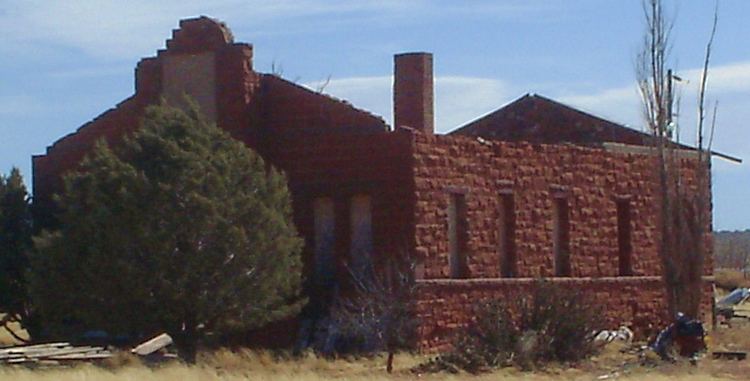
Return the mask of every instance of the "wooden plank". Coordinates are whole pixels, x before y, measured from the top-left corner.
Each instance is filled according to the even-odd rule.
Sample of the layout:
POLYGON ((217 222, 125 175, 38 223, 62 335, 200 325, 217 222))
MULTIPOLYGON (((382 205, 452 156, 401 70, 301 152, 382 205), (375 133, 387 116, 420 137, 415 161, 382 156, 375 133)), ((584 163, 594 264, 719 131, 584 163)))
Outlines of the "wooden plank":
POLYGON ((747 352, 735 351, 713 351, 712 355, 714 359, 724 359, 745 360, 747 357, 747 352))
POLYGON ((29 345, 17 346, 2 348, 0 350, 0 354, 11 352, 26 351, 31 351, 41 349, 53 348, 66 347, 70 347, 72 344, 65 342, 55 342, 57 343, 52 343, 29 345))
POLYGON ((93 356, 97 358, 104 353, 110 355, 109 351, 102 347, 97 347, 85 346, 83 347, 77 347, 53 349, 31 353, 9 355, 4 358, 0 359, 0 362, 11 363, 15 363, 41 360, 46 359, 56 359, 61 356, 80 357, 82 359, 86 356, 93 356))
POLYGON ((137 346, 130 351, 133 353, 142 356, 146 356, 151 354, 172 344, 173 342, 172 338, 167 334, 163 333, 137 346))
POLYGON ((97 353, 83 353, 75 354, 59 355, 55 356, 45 357, 45 360, 65 361, 76 360, 97 360, 109 358, 113 356, 113 354, 108 352, 101 352, 97 353))
POLYGON ((95 353, 100 352, 105 350, 102 348, 75 348, 71 349, 68 349, 55 351, 51 351, 43 353, 36 354, 33 356, 28 357, 35 357, 40 358, 61 355, 75 354, 84 353, 95 353))
POLYGON ((102 347, 92 347, 86 346, 82 347, 64 348, 56 350, 50 350, 45 352, 41 352, 32 354, 27 354, 26 357, 42 358, 46 358, 52 356, 74 354, 92 352, 98 352, 106 350, 102 347))
POLYGON ((23 358, 14 359, 7 361, 7 363, 12 364, 17 364, 31 362, 35 363, 39 360, 26 358, 25 357, 23 358))
POLYGON ((69 350, 75 348, 71 346, 68 347, 52 348, 43 348, 31 350, 28 350, 10 351, 4 354, 7 355, 14 355, 18 354, 25 355, 33 355, 41 353, 44 353, 52 351, 69 350))

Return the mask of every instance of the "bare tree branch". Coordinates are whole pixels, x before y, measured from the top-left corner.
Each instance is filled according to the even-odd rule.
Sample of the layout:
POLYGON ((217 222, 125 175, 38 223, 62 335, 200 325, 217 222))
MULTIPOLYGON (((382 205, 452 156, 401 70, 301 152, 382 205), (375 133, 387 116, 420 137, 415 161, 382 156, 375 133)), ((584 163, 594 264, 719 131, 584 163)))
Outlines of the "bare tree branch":
POLYGON ((661 0, 642 0, 646 27, 641 52, 637 55, 636 74, 642 102, 642 110, 647 128, 651 134, 655 155, 655 165, 658 181, 653 191, 659 202, 659 226, 660 232, 659 251, 666 291, 666 300, 670 315, 682 311, 696 317, 700 309, 703 268, 710 231, 710 154, 706 154, 704 145, 704 108, 711 51, 718 23, 718 5, 715 11, 714 21, 705 56, 699 96, 697 140, 698 156, 697 165, 687 165, 686 159, 679 154, 680 146, 673 141, 680 142, 680 128, 679 123, 681 94, 679 90, 675 91, 674 81, 681 81, 670 69, 671 35, 674 23, 664 10, 661 0), (696 181, 692 182, 682 176, 687 168, 693 168, 696 181))

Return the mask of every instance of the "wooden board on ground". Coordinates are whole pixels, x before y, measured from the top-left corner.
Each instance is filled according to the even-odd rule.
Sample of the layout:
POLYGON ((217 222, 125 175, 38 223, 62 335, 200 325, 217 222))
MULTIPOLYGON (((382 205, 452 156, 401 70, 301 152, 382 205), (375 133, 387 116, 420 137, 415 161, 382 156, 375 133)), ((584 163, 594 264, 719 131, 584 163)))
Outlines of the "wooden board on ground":
POLYGON ((74 346, 66 342, 60 342, 56 343, 51 343, 21 346, 0 349, 0 363, 13 364, 56 364, 60 361, 91 361, 104 359, 112 356, 111 352, 104 347, 92 346, 74 346))
POLYGON ((715 359, 720 359, 741 360, 745 360, 747 357, 747 352, 737 351, 714 351, 711 356, 715 359))
POLYGON ((147 356, 156 352, 172 344, 173 340, 168 334, 163 333, 139 345, 132 349, 132 353, 142 356, 147 356))

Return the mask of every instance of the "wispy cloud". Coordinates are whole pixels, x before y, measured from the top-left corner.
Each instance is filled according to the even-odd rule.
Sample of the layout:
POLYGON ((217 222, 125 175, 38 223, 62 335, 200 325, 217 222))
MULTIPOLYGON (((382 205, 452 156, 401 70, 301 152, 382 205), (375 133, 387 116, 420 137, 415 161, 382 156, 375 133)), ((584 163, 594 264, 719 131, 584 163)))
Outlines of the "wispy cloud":
POLYGON ((637 129, 640 124, 640 108, 639 104, 640 100, 637 87, 634 85, 607 89, 591 94, 581 94, 562 96, 561 101, 611 120, 628 125, 637 129))
MULTIPOLYGON (((712 93, 728 94, 737 92, 746 93, 750 90, 750 62, 738 62, 709 68, 708 82, 708 90, 712 93)), ((688 80, 691 89, 697 93, 701 73, 701 69, 691 69, 679 74, 688 80)))
POLYGON ((7 96, 0 96, 0 116, 21 116, 42 110, 42 105, 33 98, 33 97, 25 95, 9 95, 7 96))
MULTIPOLYGON (((463 76, 437 76, 435 88, 436 127, 439 132, 447 132, 467 122, 494 110, 525 92, 524 84, 500 79, 463 76)), ((744 126, 750 117, 750 62, 738 62, 713 67, 709 74, 709 101, 720 100, 719 113, 714 149, 750 159, 750 130, 744 126)), ((550 95, 570 105, 639 130, 642 125, 640 98, 636 85, 632 84, 603 89, 594 92, 570 94, 552 89, 550 95)), ((392 118, 392 76, 374 76, 334 79, 328 82, 323 91, 336 97, 348 100, 356 106, 382 116, 390 122, 392 118)), ((685 80, 682 84, 682 113, 680 117, 683 141, 693 144, 696 119, 696 95, 701 70, 693 69, 680 72, 685 80)), ((318 81, 307 84, 314 89, 319 88, 325 81, 318 81)))
POLYGON ((436 116, 437 120, 436 127, 439 132, 447 132, 481 116, 497 109, 518 95, 509 84, 501 80, 488 78, 453 76, 438 77, 436 81, 436 116))
POLYGON ((5 45, 22 49, 31 45, 39 46, 38 52, 43 52, 43 46, 57 46, 72 49, 97 58, 122 59, 148 55, 163 44, 169 30, 176 27, 176 21, 182 18, 203 15, 209 15, 219 18, 240 29, 261 33, 271 30, 292 30, 298 34, 301 23, 295 21, 304 18, 315 21, 304 24, 313 31, 318 28, 343 22, 350 23, 379 22, 383 25, 404 22, 415 23, 414 14, 423 17, 446 17, 446 14, 479 17, 517 16, 522 13, 539 12, 550 9, 552 5, 542 1, 526 2, 516 0, 499 4, 492 1, 478 1, 469 6, 463 4, 445 3, 438 12, 434 2, 422 1, 372 0, 347 1, 343 0, 280 0, 272 1, 250 0, 216 0, 209 3, 195 0, 168 0, 156 1, 146 0, 114 1, 51 1, 31 0, 20 2, 6 2, 0 5, 0 32, 3 36, 5 45), (445 12, 445 7, 451 8, 453 12, 445 12))
POLYGON ((132 71, 132 67, 118 66, 96 66, 94 67, 84 67, 51 71, 47 74, 50 78, 67 79, 90 78, 96 78, 116 76, 121 76, 125 73, 130 74, 132 71))
MULTIPOLYGON (((514 95, 507 84, 500 80, 485 78, 458 76, 440 76, 435 78, 435 100, 436 128, 438 132, 447 132, 467 122, 496 109, 509 100, 514 95)), ((318 89, 322 87, 324 92, 338 98, 345 99, 357 107, 362 108, 381 116, 390 123, 392 122, 392 76, 376 76, 372 77, 358 77, 335 79, 328 81, 318 81, 305 84, 312 89, 318 89)))
MULTIPOLYGON (((712 108, 715 101, 719 100, 719 106, 714 148, 750 160, 750 130, 745 126, 750 118, 750 62, 737 62, 711 67, 708 78, 707 107, 712 108)), ((607 118, 639 128, 642 124, 640 97, 635 84, 605 89, 592 93, 567 95, 560 97, 563 101, 607 118)), ((683 141, 693 144, 697 120, 697 97, 701 73, 701 69, 689 69, 678 72, 684 80, 676 85, 682 99, 679 119, 682 130, 681 134, 683 141)), ((707 123, 710 123, 711 114, 707 115, 707 123)))

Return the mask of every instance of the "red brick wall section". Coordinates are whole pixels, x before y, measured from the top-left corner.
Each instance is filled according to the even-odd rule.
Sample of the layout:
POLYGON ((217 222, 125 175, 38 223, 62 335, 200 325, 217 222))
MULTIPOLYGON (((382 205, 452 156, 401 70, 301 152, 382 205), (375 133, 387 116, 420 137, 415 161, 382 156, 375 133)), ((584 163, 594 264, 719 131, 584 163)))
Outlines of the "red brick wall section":
POLYGON ((374 252, 374 260, 412 250, 414 233, 413 226, 414 185, 411 170, 411 134, 402 130, 389 133, 367 134, 315 134, 306 136, 280 137, 266 156, 273 165, 286 171, 293 196, 295 223, 301 234, 308 240, 304 257, 308 270, 312 264, 313 232, 312 202, 317 197, 332 197, 336 205, 337 236, 336 255, 339 261, 341 280, 349 277, 343 265, 349 254, 348 230, 349 216, 349 203, 353 195, 364 194, 371 196, 374 252))
POLYGON ((178 29, 173 30, 171 39, 167 40, 166 45, 168 51, 181 54, 185 53, 189 54, 209 50, 214 50, 219 49, 229 44, 233 43, 234 39, 231 32, 224 23, 214 19, 204 16, 195 18, 180 20, 178 29))
POLYGON ((217 71, 216 76, 217 125, 228 131, 232 136, 247 143, 251 147, 257 147, 259 143, 259 126, 257 120, 254 116, 257 112, 256 104, 258 99, 257 95, 260 84, 260 75, 253 70, 252 58, 253 54, 252 45, 236 43, 225 47, 217 51, 215 59, 217 71))
MULTIPOLYGON (((126 133, 137 127, 138 121, 147 103, 142 98, 136 97, 131 97, 81 127, 75 132, 59 140, 49 147, 44 155, 37 155, 32 158, 34 189, 34 201, 36 210, 54 210, 52 195, 62 189, 62 174, 75 168, 97 140, 104 139, 110 142, 120 138, 126 133)), ((39 217, 45 220, 49 217, 42 213, 39 217)))
MULTIPOLYGON (((520 298, 529 294, 538 280, 528 278, 517 279, 427 280, 420 281, 420 294, 417 309, 421 324, 418 330, 418 347, 428 351, 442 351, 450 348, 451 341, 458 329, 470 322, 477 304, 487 300, 502 298, 512 304, 520 298)), ((661 278, 657 276, 645 277, 577 278, 559 278, 553 281, 560 287, 569 287, 582 293, 593 303, 601 307, 602 317, 605 327, 616 330, 621 324, 633 328, 638 339, 650 338, 670 320, 664 313, 663 299, 664 289, 661 278)), ((711 302, 709 298, 704 298, 702 306, 702 318, 710 327, 711 315, 711 302)), ((712 295, 711 285, 707 282, 704 287, 704 295, 712 295)))
MULTIPOLYGON (((565 145, 538 145, 482 140, 470 137, 415 134, 416 235, 417 250, 424 258, 425 278, 443 278, 449 275, 448 260, 447 211, 450 191, 457 190, 466 193, 469 238, 468 263, 470 278, 499 277, 500 264, 498 252, 498 209, 501 192, 513 192, 515 203, 517 265, 519 277, 548 277, 553 275, 552 233, 553 229, 552 204, 555 195, 562 194, 570 205, 570 243, 572 276, 618 276, 617 213, 615 199, 626 198, 630 199, 634 275, 661 275, 658 255, 658 201, 655 195, 654 158, 648 155, 609 152, 602 149, 565 145)), ((684 180, 689 187, 695 187, 691 160, 684 159, 685 170, 684 180)))
POLYGON ((75 132, 62 138, 49 147, 44 155, 33 156, 33 169, 35 202, 40 210, 53 210, 52 195, 61 190, 61 178, 64 173, 75 168, 97 140, 104 139, 112 144, 137 128, 147 105, 158 103, 162 90, 162 56, 176 54, 187 54, 209 50, 216 50, 216 97, 219 116, 217 124, 253 147, 257 142, 257 129, 253 129, 252 107, 255 91, 259 84, 258 75, 252 71, 252 46, 232 43, 231 35, 222 24, 208 18, 202 17, 197 19, 183 20, 180 24, 187 32, 182 29, 174 31, 172 39, 167 42, 168 50, 160 50, 157 56, 141 60, 136 67, 135 94, 82 126, 75 132))
POLYGON ((357 109, 347 102, 311 90, 271 74, 264 74, 261 79, 262 93, 262 125, 265 130, 281 134, 340 133, 374 133, 387 131, 387 126, 381 118, 362 110, 357 109))
MULTIPOLYGON (((570 257, 572 277, 600 278, 587 283, 573 278, 563 281, 582 285, 596 293, 611 293, 621 287, 633 285, 626 294, 629 299, 613 306, 608 316, 627 318, 629 303, 647 306, 654 303, 662 304, 661 262, 658 256, 658 200, 654 192, 655 183, 654 157, 646 154, 608 152, 602 149, 565 145, 537 145, 484 140, 471 137, 430 135, 415 133, 414 159, 416 252, 422 263, 426 285, 440 284, 436 290, 426 289, 421 304, 432 307, 422 309, 427 327, 438 332, 451 329, 469 316, 468 305, 477 299, 476 291, 501 296, 518 285, 515 280, 489 281, 473 281, 482 278, 491 279, 500 277, 500 255, 498 251, 500 193, 512 192, 515 203, 517 277, 552 277, 554 273, 553 252, 553 199, 560 194, 568 199, 570 214, 570 257), (451 192, 464 192, 467 208, 468 237, 467 264, 469 281, 436 281, 449 277, 448 203, 451 192), (629 198, 631 206, 632 255, 633 277, 619 279, 616 202, 617 198, 629 198)), ((695 189, 694 160, 683 159, 683 179, 690 189, 695 189)), ((656 312, 665 308, 642 307, 649 319, 658 319, 656 312)), ((706 264, 706 275, 712 274, 710 251, 706 264)), ((703 302, 709 302, 712 294, 707 286, 703 302)), ((425 331, 427 343, 431 340, 432 331, 425 331)))
POLYGON ((399 127, 406 126, 430 134, 434 132, 434 117, 433 56, 429 53, 407 53, 394 56, 394 89, 393 93, 394 117, 394 126, 399 127))

